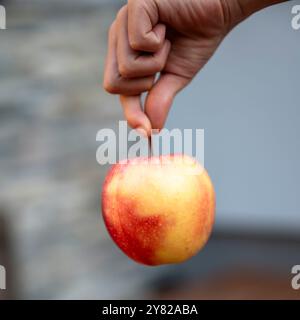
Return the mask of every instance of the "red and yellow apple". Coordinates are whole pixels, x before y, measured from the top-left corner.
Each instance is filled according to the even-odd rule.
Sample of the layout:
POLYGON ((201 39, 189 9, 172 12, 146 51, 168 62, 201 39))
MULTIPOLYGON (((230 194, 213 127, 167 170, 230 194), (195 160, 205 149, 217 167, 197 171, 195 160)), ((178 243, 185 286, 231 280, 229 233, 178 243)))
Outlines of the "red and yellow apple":
POLYGON ((110 235, 122 251, 137 262, 148 265, 157 265, 183 262, 196 254, 206 243, 210 235, 214 223, 215 201, 215 196, 212 183, 205 169, 191 157, 180 155, 165 156, 148 158, 138 158, 118 163, 111 168, 105 180, 102 195, 102 210, 105 223, 110 235))

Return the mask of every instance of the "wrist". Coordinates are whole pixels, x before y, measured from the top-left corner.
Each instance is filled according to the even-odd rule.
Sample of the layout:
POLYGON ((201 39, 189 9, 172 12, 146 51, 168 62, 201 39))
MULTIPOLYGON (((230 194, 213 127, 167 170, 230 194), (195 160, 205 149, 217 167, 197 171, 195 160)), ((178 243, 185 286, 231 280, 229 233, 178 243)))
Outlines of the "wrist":
POLYGON ((288 1, 289 0, 226 0, 227 4, 230 9, 232 20, 232 27, 233 27, 250 16, 256 12, 273 5, 288 1))

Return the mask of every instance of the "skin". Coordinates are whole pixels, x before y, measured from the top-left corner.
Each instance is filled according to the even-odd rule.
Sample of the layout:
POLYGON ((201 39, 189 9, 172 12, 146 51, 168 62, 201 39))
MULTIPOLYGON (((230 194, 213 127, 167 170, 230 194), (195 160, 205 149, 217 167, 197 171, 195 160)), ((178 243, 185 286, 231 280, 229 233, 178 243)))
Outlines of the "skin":
POLYGON ((108 52, 105 66, 104 79, 104 88, 110 93, 120 95, 120 100, 123 107, 125 117, 131 127, 147 135, 151 135, 151 129, 159 129, 163 127, 174 98, 179 91, 187 86, 212 56, 226 35, 239 23, 254 13, 267 7, 284 1, 280 0, 143 0, 130 0, 119 12, 109 31, 108 52), (143 108, 141 102, 141 95, 144 91, 148 94, 143 108))
POLYGON ((112 238, 124 253, 137 262, 150 266, 182 262, 194 256, 206 243, 213 227, 215 207, 215 196, 213 186, 207 172, 193 159, 187 156, 176 155, 174 156, 162 156, 158 158, 136 158, 125 164, 119 163, 112 167, 105 181, 102 196, 102 211, 107 228, 112 238))

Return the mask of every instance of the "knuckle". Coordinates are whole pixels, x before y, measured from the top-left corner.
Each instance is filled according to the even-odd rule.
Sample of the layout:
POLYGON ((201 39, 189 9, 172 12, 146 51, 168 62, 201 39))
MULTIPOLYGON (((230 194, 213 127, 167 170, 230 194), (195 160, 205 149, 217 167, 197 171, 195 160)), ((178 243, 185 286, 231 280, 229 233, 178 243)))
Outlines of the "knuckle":
POLYGON ((140 39, 137 37, 132 35, 129 39, 129 43, 131 48, 134 50, 139 51, 143 50, 143 45, 141 39, 140 39))
POLYGON ((132 67, 128 64, 130 63, 120 62, 119 65, 119 72, 122 77, 127 78, 132 77, 134 75, 134 71, 132 67))
POLYGON ((104 89, 109 93, 113 94, 117 94, 119 93, 119 89, 118 84, 114 81, 113 81, 110 79, 104 79, 103 86, 104 89))
POLYGON ((124 5, 118 12, 116 16, 116 21, 119 21, 123 19, 124 15, 126 15, 127 9, 127 5, 124 5))
POLYGON ((120 20, 122 17, 122 9, 120 9, 117 14, 116 17, 116 21, 120 20))
POLYGON ((113 33, 116 25, 116 22, 114 21, 109 28, 108 34, 110 37, 113 33))

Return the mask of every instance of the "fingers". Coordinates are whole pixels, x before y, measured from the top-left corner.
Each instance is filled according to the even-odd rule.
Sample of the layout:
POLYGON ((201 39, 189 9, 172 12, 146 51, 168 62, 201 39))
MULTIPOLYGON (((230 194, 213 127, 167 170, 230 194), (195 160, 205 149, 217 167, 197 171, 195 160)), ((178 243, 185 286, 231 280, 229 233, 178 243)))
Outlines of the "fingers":
POLYGON ((129 39, 130 45, 134 50, 150 52, 156 52, 162 47, 165 38, 166 28, 163 24, 158 24, 159 19, 159 15, 157 5, 154 0, 128 0, 128 21, 129 39))
POLYGON ((190 82, 190 79, 172 74, 166 73, 167 74, 162 74, 158 80, 152 88, 148 94, 145 104, 145 112, 149 119, 152 125, 152 129, 156 129, 161 130, 163 127, 167 118, 169 111, 175 96, 182 89, 190 82))
POLYGON ((159 39, 159 45, 157 51, 150 53, 142 53, 135 50, 131 47, 129 36, 130 32, 128 22, 128 7, 124 6, 120 11, 115 22, 112 25, 109 34, 108 52, 105 66, 104 79, 104 88, 109 92, 115 94, 120 94, 120 100, 123 107, 125 117, 131 127, 138 130, 147 135, 151 135, 151 123, 147 116, 143 110, 140 96, 142 92, 150 91, 154 83, 155 75, 163 70, 166 64, 171 47, 170 41, 164 40, 165 32, 165 27, 157 25, 153 30, 156 40, 159 39))
POLYGON ((140 96, 121 96, 121 103, 123 107, 125 117, 132 128, 136 129, 143 134, 150 136, 151 134, 151 130, 161 130, 164 125, 174 98, 178 92, 186 86, 190 81, 190 79, 168 73, 166 74, 162 74, 158 80, 148 93, 145 104, 145 114, 142 108, 140 96))
POLYGON ((136 129, 143 135, 150 136, 151 132, 151 124, 148 118, 142 110, 140 96, 120 96, 120 100, 123 107, 125 117, 130 127, 134 128, 132 129, 136 129))
POLYGON ((110 28, 109 37, 108 50, 107 57, 105 65, 104 80, 103 85, 106 91, 113 94, 137 95, 143 92, 150 90, 153 84, 154 80, 154 76, 152 76, 141 78, 129 79, 125 79, 119 74, 119 70, 117 58, 117 26, 115 21, 110 28))
POLYGON ((166 40, 158 51, 153 54, 142 54, 132 49, 129 42, 128 29, 128 12, 127 7, 123 7, 120 12, 116 23, 117 27, 118 40, 117 47, 117 55, 119 72, 122 77, 127 78, 137 78, 141 77, 152 76, 161 71, 164 67, 166 63, 169 53, 171 46, 170 42, 166 40))

